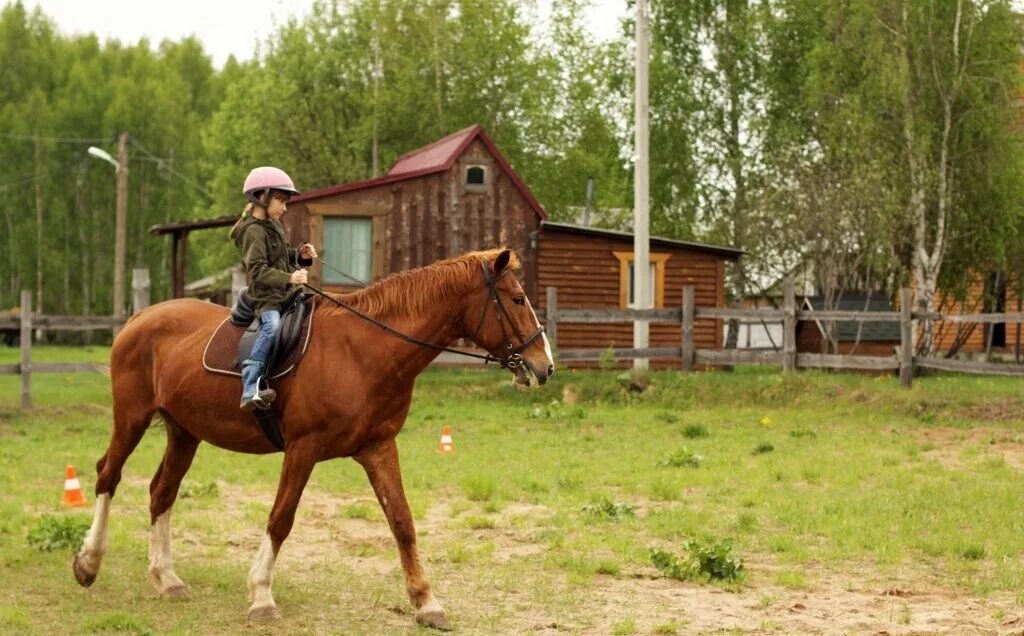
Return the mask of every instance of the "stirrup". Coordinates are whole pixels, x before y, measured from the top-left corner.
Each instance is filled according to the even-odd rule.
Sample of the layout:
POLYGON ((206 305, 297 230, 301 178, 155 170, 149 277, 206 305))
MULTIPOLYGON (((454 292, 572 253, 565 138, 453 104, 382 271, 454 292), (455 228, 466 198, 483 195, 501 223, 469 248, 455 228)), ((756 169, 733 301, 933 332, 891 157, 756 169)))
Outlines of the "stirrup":
POLYGON ((259 391, 249 399, 243 398, 240 404, 240 409, 245 411, 260 410, 264 410, 269 409, 271 404, 276 398, 276 391, 268 388, 259 391))

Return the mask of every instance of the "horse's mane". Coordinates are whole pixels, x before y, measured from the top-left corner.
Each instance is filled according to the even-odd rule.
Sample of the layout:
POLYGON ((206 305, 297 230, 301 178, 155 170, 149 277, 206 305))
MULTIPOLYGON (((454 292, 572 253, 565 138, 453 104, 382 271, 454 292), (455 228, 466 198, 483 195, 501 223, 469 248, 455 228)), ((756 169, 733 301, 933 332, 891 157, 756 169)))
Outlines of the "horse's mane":
MULTIPOLYGON (((366 288, 347 294, 329 294, 345 303, 376 318, 383 318, 422 313, 433 307, 439 302, 465 290, 480 270, 480 262, 493 263, 503 248, 467 253, 453 259, 439 261, 427 266, 393 273, 366 288)), ((321 302, 319 310, 328 314, 341 313, 349 314, 346 310, 329 302, 321 302)), ((519 266, 518 257, 512 251, 509 267, 516 270, 519 266)))

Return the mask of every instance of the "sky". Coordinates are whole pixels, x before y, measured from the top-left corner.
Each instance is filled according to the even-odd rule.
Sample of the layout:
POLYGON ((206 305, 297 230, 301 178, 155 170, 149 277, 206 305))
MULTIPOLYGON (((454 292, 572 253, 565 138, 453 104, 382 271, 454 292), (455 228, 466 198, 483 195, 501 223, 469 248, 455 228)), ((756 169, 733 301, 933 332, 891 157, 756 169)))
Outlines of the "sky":
MULTIPOLYGON (((117 39, 124 43, 134 43, 146 36, 154 46, 164 39, 178 40, 193 34, 200 40, 216 67, 220 68, 232 53, 239 60, 252 59, 256 42, 265 38, 267 31, 291 16, 306 16, 313 5, 313 0, 176 0, 172 2, 148 0, 23 0, 26 7, 40 7, 65 35, 96 33, 102 40, 117 39)), ((592 6, 586 13, 586 23, 593 34, 601 39, 611 38, 617 33, 618 21, 627 11, 626 0, 591 0, 592 6)), ((538 12, 542 19, 550 10, 550 0, 538 0, 538 12)))

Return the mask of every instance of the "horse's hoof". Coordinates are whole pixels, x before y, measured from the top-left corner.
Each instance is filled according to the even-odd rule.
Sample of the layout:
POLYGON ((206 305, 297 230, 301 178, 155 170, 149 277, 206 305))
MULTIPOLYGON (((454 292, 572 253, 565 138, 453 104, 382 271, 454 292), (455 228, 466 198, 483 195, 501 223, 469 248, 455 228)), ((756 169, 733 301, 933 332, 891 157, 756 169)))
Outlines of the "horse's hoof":
POLYGON ((251 624, 270 623, 281 619, 284 617, 276 606, 271 605, 269 606, 264 606, 251 608, 248 613, 248 622, 251 624))
POLYGON ((444 631, 450 631, 451 627, 444 610, 434 610, 422 611, 416 613, 416 621, 418 624, 444 631))
POLYGON ((160 593, 160 598, 175 599, 190 599, 191 595, 186 585, 182 584, 178 584, 167 588, 160 593))
POLYGON ((84 587, 90 587, 94 582, 96 578, 96 572, 88 572, 82 564, 80 557, 77 553, 72 563, 74 576, 79 584, 84 587))

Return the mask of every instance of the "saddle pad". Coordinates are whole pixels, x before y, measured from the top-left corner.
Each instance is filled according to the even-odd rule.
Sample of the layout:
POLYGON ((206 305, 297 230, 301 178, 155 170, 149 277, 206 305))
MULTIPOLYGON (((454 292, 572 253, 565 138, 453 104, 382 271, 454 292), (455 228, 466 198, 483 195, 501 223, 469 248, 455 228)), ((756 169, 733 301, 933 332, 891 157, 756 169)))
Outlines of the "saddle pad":
MULTIPOLYGON (((234 325, 228 316, 217 328, 208 342, 203 355, 203 367, 211 372, 241 377, 240 369, 236 363, 236 356, 239 342, 247 327, 234 325)), ((310 307, 308 314, 302 324, 297 343, 280 362, 273 367, 266 377, 273 379, 287 374, 299 363, 309 344, 314 307, 310 307)))

